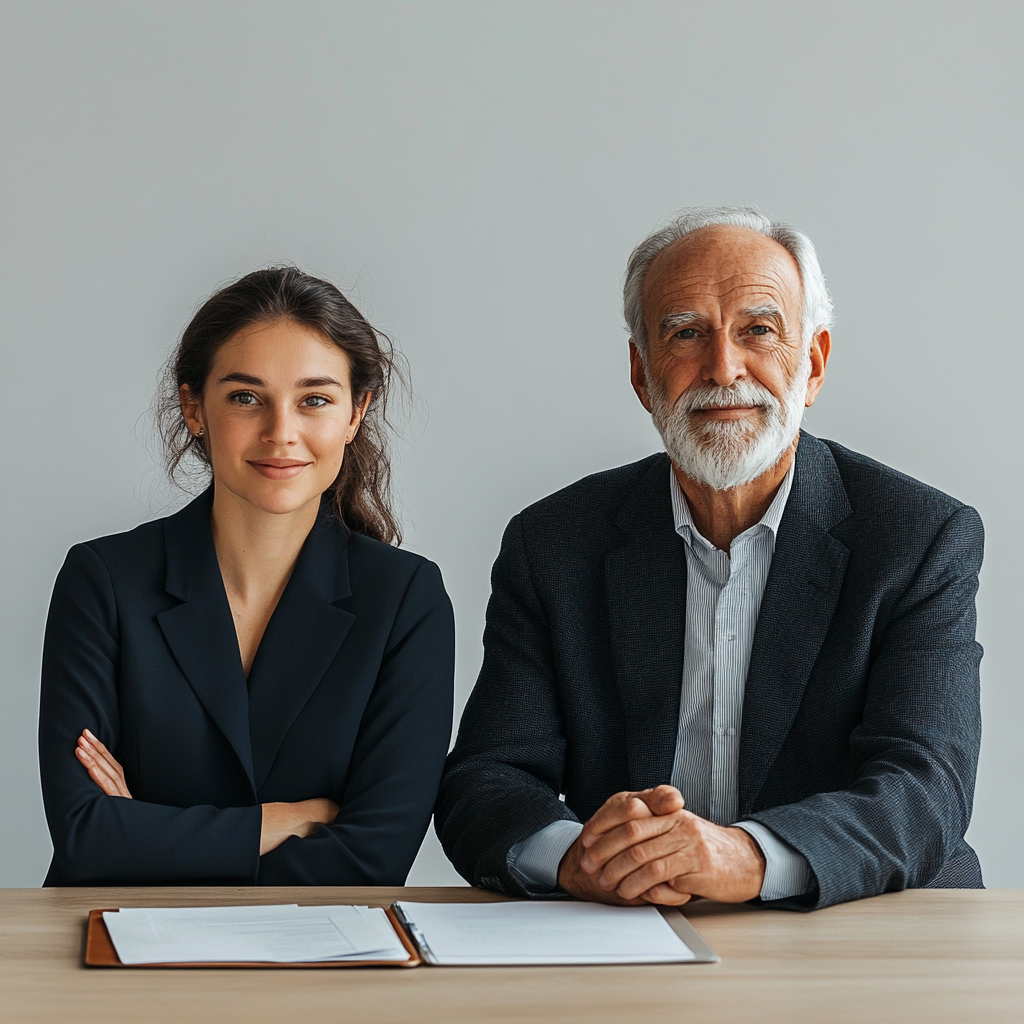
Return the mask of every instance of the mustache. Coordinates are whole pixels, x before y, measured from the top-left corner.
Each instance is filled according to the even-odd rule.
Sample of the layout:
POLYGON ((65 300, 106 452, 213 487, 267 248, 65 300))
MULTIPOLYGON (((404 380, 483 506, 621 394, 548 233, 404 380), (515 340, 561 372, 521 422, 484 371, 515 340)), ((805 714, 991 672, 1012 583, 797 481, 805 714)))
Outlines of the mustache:
POLYGON ((674 404, 674 413, 684 414, 716 408, 726 408, 751 406, 771 410, 780 409, 780 403, 768 389, 756 382, 745 379, 741 379, 726 387, 713 384, 704 384, 692 386, 682 393, 674 404))

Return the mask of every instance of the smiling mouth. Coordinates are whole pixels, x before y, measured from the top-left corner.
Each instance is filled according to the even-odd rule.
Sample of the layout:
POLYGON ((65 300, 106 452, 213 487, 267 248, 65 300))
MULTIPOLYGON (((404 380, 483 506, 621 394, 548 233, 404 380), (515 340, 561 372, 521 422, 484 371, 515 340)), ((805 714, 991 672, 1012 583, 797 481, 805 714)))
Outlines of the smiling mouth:
POLYGON ((295 460, 275 459, 267 459, 265 460, 255 460, 248 462, 256 471, 266 478, 274 480, 290 479, 298 475, 309 463, 295 460))
POLYGON ((738 412, 747 412, 757 410, 763 407, 756 405, 716 405, 701 407, 694 410, 694 412, 705 413, 738 412))

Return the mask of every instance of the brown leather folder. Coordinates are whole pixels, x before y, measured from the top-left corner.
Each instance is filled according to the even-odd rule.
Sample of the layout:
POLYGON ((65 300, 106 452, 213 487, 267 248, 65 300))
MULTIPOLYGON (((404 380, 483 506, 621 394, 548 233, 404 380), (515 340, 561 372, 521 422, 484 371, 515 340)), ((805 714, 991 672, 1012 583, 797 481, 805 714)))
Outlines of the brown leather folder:
POLYGON ((114 912, 117 908, 95 909, 89 912, 84 963, 89 967, 149 968, 333 968, 356 967, 415 967, 423 963, 419 953, 392 909, 388 907, 385 912, 403 946, 410 955, 410 959, 405 961, 365 960, 327 961, 285 963, 275 962, 199 962, 126 965, 120 961, 102 916, 107 911, 114 912))

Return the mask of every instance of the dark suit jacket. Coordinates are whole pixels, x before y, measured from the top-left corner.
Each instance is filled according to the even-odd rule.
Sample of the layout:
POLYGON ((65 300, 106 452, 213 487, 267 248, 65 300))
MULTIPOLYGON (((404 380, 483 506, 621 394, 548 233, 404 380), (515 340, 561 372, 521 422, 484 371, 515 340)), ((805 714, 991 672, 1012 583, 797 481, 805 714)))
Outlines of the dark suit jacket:
MULTIPOLYGON (((759 614, 744 697, 739 770, 739 817, 761 822, 806 856, 818 884, 811 897, 777 902, 790 908, 820 906, 906 887, 982 885, 977 856, 962 840, 970 818, 980 733, 974 597, 984 541, 977 512, 942 493, 831 442, 804 435, 759 614)), ((585 479, 521 512, 508 526, 493 572, 482 669, 447 765, 434 818, 445 849, 463 877, 486 888, 525 893, 506 863, 510 848, 556 819, 587 820, 612 793, 670 782, 678 722, 685 631, 686 563, 684 543, 674 530, 667 456, 658 456, 585 479)))
POLYGON ((420 557, 348 531, 340 522, 323 514, 312 530, 260 645, 247 682, 210 532, 211 490, 173 516, 72 548, 56 582, 47 625, 43 662, 39 747, 44 801, 55 852, 46 885, 126 884, 353 885, 403 884, 429 822, 451 730, 454 635, 452 610, 436 565, 420 557), (304 839, 294 837, 260 858, 261 803, 328 796, 342 808, 335 823, 304 839), (121 762, 133 800, 103 795, 74 755, 77 737, 87 726, 121 762))

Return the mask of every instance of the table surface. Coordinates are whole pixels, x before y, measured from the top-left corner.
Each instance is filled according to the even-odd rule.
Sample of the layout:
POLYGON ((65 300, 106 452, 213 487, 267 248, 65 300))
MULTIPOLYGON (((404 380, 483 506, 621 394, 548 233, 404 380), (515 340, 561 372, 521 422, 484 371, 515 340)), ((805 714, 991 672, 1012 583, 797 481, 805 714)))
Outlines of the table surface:
POLYGON ((469 1022, 668 1022, 712 1021, 718 1024, 858 1023, 1024 1022, 1024 890, 911 890, 803 914, 697 902, 685 913, 723 960, 718 964, 624 966, 298 970, 214 969, 96 969, 83 967, 85 919, 90 908, 127 906, 171 906, 286 902, 389 904, 395 900, 484 901, 500 898, 469 888, 72 888, 0 890, 0 1017, 5 1024, 210 1022, 255 1024, 304 1020, 417 1024, 469 1022))

